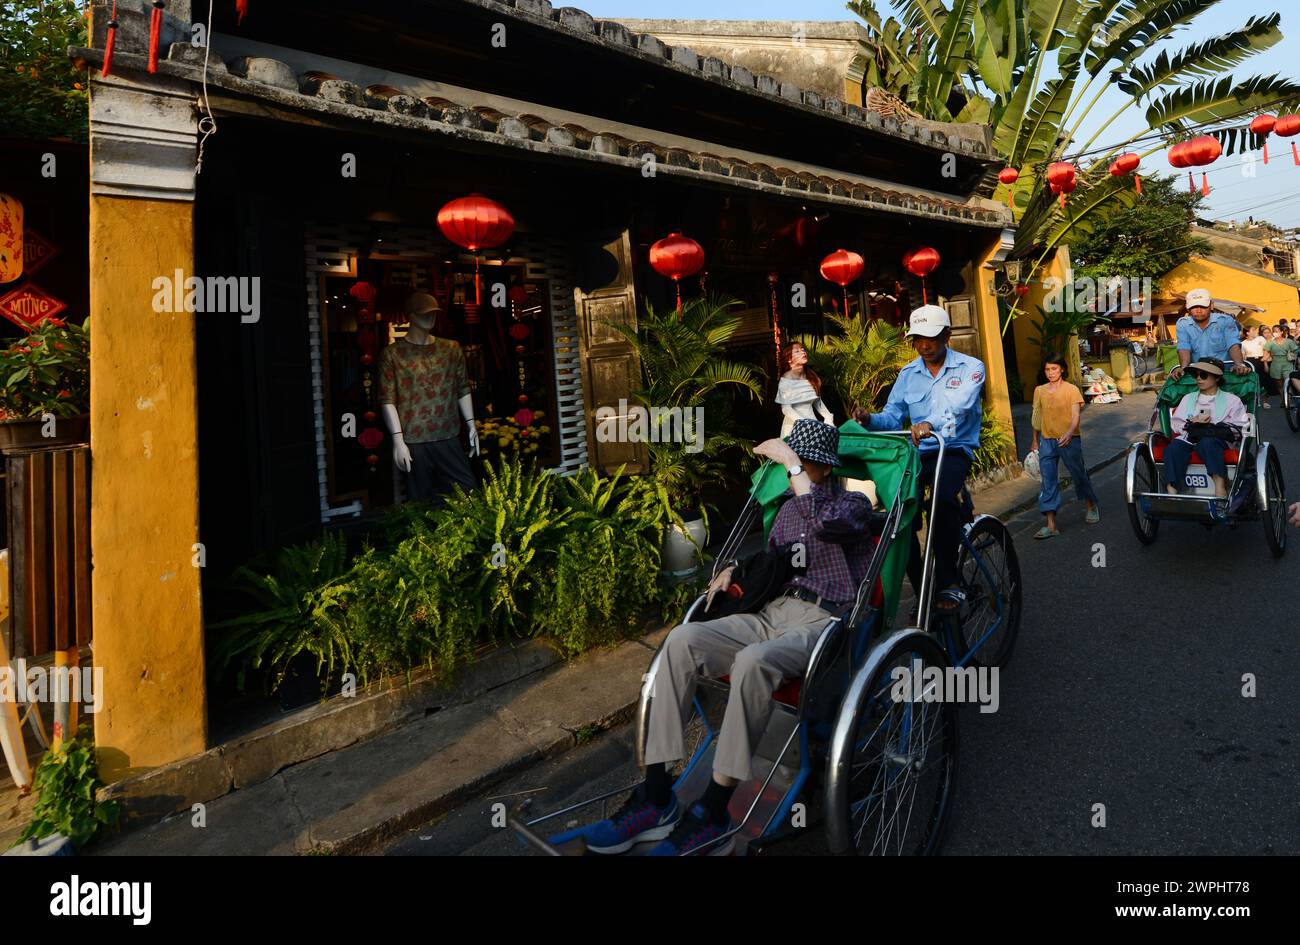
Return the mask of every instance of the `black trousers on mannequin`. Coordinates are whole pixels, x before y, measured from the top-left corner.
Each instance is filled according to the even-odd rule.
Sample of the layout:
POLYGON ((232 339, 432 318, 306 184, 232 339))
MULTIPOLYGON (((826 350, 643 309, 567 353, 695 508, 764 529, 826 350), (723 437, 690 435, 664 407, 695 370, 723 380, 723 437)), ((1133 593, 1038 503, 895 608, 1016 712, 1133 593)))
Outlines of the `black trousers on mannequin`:
POLYGON ((408 444, 412 458, 412 465, 406 479, 408 499, 412 501, 434 501, 443 495, 451 492, 454 484, 459 482, 466 491, 476 488, 477 483, 458 437, 443 440, 408 444))
MULTIPOLYGON (((972 464, 972 458, 964 450, 950 448, 946 452, 938 483, 934 479, 939 451, 933 450, 921 453, 920 487, 922 495, 926 486, 930 486, 939 499, 936 505, 933 539, 935 561, 934 580, 934 592, 940 591, 958 583, 957 562, 966 510, 958 497, 972 464)), ((919 593, 922 557, 917 531, 913 531, 910 540, 911 553, 907 573, 915 593, 919 593)), ((928 515, 929 509, 928 502, 924 508, 928 515)))

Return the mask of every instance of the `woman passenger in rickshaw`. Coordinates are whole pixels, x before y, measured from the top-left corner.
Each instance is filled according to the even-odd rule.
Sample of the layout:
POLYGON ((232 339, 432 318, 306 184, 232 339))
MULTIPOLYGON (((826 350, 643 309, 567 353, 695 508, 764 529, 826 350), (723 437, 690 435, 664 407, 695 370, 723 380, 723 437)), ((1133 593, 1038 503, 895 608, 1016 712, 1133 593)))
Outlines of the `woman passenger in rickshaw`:
POLYGON ((1179 494, 1193 450, 1199 455, 1214 483, 1216 496, 1224 497, 1228 494, 1226 450, 1239 440, 1248 420, 1247 408, 1240 398, 1220 387, 1224 372, 1222 362, 1213 358, 1205 358, 1188 366, 1187 373, 1195 378, 1198 390, 1185 396, 1170 414, 1172 436, 1164 452, 1165 489, 1172 494, 1179 494))

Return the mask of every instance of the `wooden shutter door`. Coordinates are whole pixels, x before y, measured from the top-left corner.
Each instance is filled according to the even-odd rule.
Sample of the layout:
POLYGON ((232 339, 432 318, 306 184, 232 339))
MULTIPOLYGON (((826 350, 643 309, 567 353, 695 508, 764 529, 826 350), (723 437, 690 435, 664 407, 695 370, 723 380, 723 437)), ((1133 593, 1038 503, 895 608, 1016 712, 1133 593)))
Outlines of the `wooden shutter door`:
MULTIPOLYGON (((619 416, 620 400, 634 406, 632 391, 641 386, 641 369, 638 355, 628 341, 611 326, 621 324, 635 331, 637 320, 630 235, 625 231, 602 247, 609 277, 596 278, 599 285, 575 287, 575 300, 579 321, 584 386, 586 393, 587 438, 589 462, 593 468, 608 474, 625 464, 627 473, 645 473, 650 468, 645 443, 601 442, 597 435, 597 411, 608 406, 619 416)), ((601 265, 591 265, 584 277, 584 283, 589 282, 593 273, 607 271, 601 265)))

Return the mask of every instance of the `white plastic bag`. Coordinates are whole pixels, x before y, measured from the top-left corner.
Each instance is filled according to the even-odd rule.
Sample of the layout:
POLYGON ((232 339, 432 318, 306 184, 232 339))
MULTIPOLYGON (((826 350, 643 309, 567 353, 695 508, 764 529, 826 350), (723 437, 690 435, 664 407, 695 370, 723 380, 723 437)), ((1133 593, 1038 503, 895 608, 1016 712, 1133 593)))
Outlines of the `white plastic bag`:
POLYGON ((1036 480, 1041 480, 1041 475, 1038 450, 1032 450, 1025 458, 1022 465, 1026 474, 1030 477, 1036 480))

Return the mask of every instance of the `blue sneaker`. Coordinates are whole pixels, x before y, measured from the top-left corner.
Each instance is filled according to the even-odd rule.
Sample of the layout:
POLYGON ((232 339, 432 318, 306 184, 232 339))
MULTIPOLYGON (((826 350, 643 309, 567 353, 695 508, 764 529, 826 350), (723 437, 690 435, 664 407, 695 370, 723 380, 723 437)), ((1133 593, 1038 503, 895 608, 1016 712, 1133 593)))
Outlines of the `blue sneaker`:
MULTIPOLYGON (((724 825, 709 822, 703 806, 697 803, 693 806, 667 839, 650 850, 648 856, 677 856, 687 854, 733 829, 734 824, 731 819, 724 825)), ((734 835, 710 846, 701 853, 708 856, 728 856, 734 851, 734 835)))
MULTIPOLYGON (((645 799, 643 787, 638 787, 612 818, 595 823, 563 835, 564 841, 580 837, 585 841, 587 850, 593 853, 607 855, 624 853, 638 843, 663 839, 669 836, 682 817, 682 808, 674 794, 668 807, 659 807, 645 799)), ((551 842, 562 839, 558 837, 551 842)))

